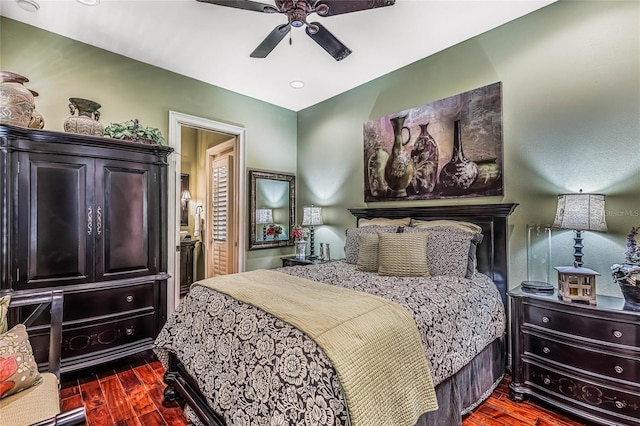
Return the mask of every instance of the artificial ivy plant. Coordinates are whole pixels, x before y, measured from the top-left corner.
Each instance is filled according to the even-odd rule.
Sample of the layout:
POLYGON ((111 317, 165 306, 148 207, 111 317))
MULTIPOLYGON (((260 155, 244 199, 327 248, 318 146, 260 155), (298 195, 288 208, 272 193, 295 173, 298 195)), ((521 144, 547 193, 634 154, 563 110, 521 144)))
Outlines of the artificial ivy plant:
POLYGON ((120 123, 112 123, 104 129, 104 135, 112 138, 119 139, 136 141, 149 140, 161 145, 164 144, 165 140, 161 132, 158 128, 141 126, 137 119, 130 120, 120 123))

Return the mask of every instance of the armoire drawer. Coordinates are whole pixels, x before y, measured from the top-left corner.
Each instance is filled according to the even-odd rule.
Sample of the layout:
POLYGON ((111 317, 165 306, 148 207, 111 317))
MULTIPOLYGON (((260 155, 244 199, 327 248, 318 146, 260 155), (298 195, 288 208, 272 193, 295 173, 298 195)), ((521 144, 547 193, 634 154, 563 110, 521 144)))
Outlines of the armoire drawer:
POLYGON ((562 312, 540 306, 532 305, 525 305, 524 314, 524 326, 528 323, 550 330, 584 337, 601 341, 634 347, 640 346, 640 330, 637 324, 625 322, 616 322, 608 318, 600 318, 588 316, 590 310, 584 309, 584 314, 580 314, 573 312, 562 312))
POLYGON ((606 346, 602 346, 601 350, 564 343, 538 336, 524 332, 524 353, 529 352, 543 359, 553 361, 565 365, 569 365, 579 370, 599 374, 616 379, 636 383, 640 374, 640 360, 622 353, 614 354, 606 351, 606 346))
POLYGON ((119 313, 146 308, 153 309, 154 305, 154 288, 155 282, 150 282, 136 285, 117 287, 108 287, 100 289, 93 289, 89 291, 71 292, 65 292, 64 299, 64 321, 70 321, 119 313))
POLYGON ((600 420, 607 420, 606 424, 625 425, 640 425, 640 393, 620 387, 610 385, 605 381, 600 383, 561 373, 526 362, 524 367, 531 384, 537 388, 536 392, 562 403, 567 404, 582 412, 596 413, 600 420))
POLYGON ((146 338, 154 338, 157 332, 157 316, 152 313, 125 319, 113 320, 96 324, 63 330, 62 337, 62 357, 66 358, 80 355, 122 345, 146 338))

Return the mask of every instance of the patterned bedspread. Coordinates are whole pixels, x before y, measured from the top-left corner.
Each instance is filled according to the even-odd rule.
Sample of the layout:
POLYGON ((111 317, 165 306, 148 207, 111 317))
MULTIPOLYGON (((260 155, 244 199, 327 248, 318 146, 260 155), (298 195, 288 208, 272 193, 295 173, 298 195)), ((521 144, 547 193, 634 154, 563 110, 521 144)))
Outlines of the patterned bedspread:
MULTIPOLYGON (((192 375, 216 412, 223 413, 228 425, 347 425, 347 414, 341 387, 330 361, 312 340, 296 329, 250 305, 243 304, 227 296, 201 286, 194 286, 167 322, 156 340, 159 356, 166 350, 174 352, 192 375)), ((279 268, 280 272, 367 292, 393 300, 406 308, 415 317, 436 385, 459 370, 488 344, 504 333, 505 315, 498 291, 489 278, 477 273, 470 279, 440 276, 424 278, 379 276, 374 273, 356 271, 355 265, 337 261, 318 265, 279 268)))

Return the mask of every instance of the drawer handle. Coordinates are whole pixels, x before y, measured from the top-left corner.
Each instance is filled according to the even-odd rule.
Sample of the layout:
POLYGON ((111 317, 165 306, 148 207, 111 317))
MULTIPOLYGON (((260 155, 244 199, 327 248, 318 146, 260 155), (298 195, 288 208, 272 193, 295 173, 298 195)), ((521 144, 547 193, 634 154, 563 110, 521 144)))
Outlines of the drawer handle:
POLYGON ((550 318, 546 316, 543 316, 542 318, 542 322, 544 323, 548 323, 550 322, 550 318))
POLYGON ((543 347, 543 353, 548 354, 552 351, 547 347, 543 347))
POLYGON ((134 298, 132 295, 127 295, 125 299, 126 301, 126 302, 130 303, 133 302, 134 298))
POLYGON ((545 385, 549 385, 551 382, 552 381, 548 378, 545 378, 544 377, 543 382, 545 385))
POLYGON ((619 374, 623 373, 624 370, 623 369, 621 366, 616 365, 615 367, 614 365, 614 371, 619 374))
POLYGON ((623 335, 623 333, 621 331, 617 330, 613 330, 612 334, 617 338, 621 338, 623 335))
POLYGON ((127 329, 126 327, 125 332, 127 336, 132 336, 134 333, 134 328, 132 327, 128 328, 127 329))
POLYGON ((615 404, 617 408, 622 409, 626 407, 626 403, 623 401, 616 401, 615 404))

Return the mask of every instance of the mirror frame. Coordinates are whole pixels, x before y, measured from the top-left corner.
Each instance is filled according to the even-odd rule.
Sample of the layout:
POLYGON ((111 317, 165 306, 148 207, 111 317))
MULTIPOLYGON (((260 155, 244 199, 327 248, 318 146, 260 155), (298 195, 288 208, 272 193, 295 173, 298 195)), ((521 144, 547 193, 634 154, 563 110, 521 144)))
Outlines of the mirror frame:
POLYGON ((294 239, 291 232, 292 228, 295 224, 295 175, 284 173, 271 172, 256 170, 249 170, 250 190, 250 204, 249 245, 249 250, 264 249, 277 247, 294 246, 294 239), (288 182, 289 188, 289 220, 288 233, 289 239, 283 240, 258 241, 256 237, 256 187, 257 179, 264 179, 288 182))

